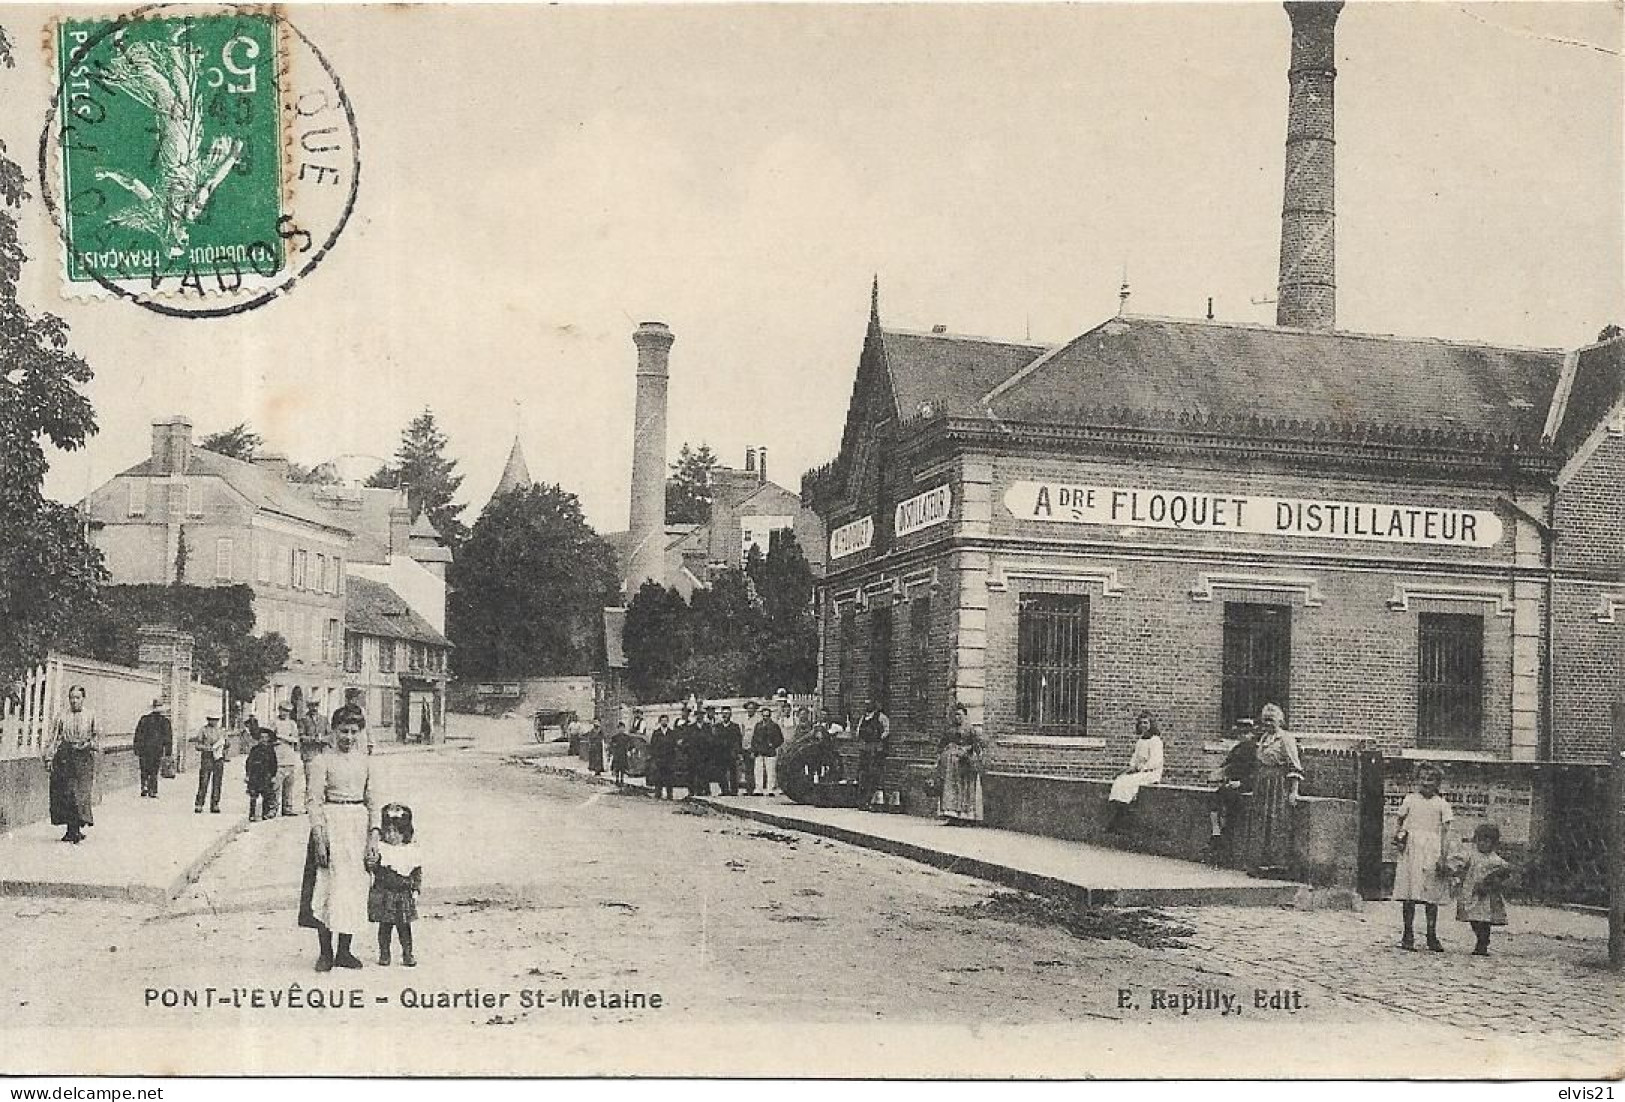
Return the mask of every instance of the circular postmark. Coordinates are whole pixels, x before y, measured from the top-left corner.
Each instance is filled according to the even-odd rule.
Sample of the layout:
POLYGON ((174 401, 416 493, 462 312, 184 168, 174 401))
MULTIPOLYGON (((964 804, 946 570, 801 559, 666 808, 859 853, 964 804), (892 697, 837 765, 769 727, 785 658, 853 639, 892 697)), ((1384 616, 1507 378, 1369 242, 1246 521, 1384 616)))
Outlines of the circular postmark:
POLYGON ((355 206, 360 176, 360 146, 353 107, 333 67, 317 47, 277 9, 233 5, 210 7, 154 5, 117 17, 60 17, 51 31, 57 85, 39 141, 40 190, 62 241, 61 290, 70 297, 127 300, 162 315, 197 318, 221 317, 250 311, 286 294, 321 262, 336 244, 355 206))

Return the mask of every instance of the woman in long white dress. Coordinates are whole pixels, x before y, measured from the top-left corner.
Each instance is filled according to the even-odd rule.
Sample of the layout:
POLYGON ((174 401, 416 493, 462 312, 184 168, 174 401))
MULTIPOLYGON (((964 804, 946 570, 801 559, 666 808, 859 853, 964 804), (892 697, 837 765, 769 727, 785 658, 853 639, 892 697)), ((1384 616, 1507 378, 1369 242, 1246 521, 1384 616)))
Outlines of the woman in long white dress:
POLYGON ((319 943, 318 971, 362 966, 351 950, 352 935, 369 928, 367 902, 372 880, 366 866, 368 856, 377 856, 380 822, 368 755, 357 750, 362 725, 353 716, 343 716, 334 734, 333 750, 313 757, 307 767, 307 807, 311 823, 298 924, 317 930, 319 943))
POLYGON ((1108 798, 1109 817, 1106 830, 1114 832, 1122 829, 1123 820, 1141 788, 1161 782, 1164 766, 1164 746, 1156 719, 1149 710, 1142 710, 1136 718, 1137 739, 1126 772, 1117 776, 1113 781, 1108 798))

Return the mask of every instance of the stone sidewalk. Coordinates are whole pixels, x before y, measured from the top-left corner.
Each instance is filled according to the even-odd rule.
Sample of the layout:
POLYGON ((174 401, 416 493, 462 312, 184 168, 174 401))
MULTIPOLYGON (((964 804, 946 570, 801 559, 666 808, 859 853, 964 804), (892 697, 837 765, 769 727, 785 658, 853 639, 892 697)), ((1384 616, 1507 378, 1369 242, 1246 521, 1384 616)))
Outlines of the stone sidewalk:
MULTIPOLYGON (((1088 905, 1149 906, 1280 906, 1293 904, 1309 889, 1294 883, 1254 879, 1237 872, 1184 861, 1005 830, 945 826, 935 819, 852 809, 810 807, 779 797, 696 797, 696 803, 771 826, 810 833, 1037 894, 1069 898, 1088 905)), ((613 786, 607 776, 594 777, 577 757, 518 755, 534 768, 613 786)), ((648 794, 640 779, 626 787, 629 792, 648 794)))
POLYGON ((41 821, 0 834, 0 895, 116 899, 163 905, 182 891, 247 823, 242 757, 228 762, 222 789, 222 812, 194 814, 195 772, 160 781, 158 800, 141 799, 136 784, 105 794, 95 808, 95 825, 86 828, 86 840, 76 845, 61 842, 62 828, 41 821))

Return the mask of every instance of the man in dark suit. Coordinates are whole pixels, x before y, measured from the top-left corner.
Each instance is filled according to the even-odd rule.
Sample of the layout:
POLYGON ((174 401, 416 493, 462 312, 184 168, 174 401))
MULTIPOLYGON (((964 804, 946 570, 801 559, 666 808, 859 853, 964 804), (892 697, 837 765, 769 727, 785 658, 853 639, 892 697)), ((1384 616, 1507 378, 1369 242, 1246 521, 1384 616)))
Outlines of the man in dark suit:
POLYGON ((732 720, 732 707, 724 706, 721 710, 721 718, 713 730, 717 778, 721 785, 721 795, 734 796, 738 791, 737 781, 744 737, 740 726, 732 720))
POLYGON ((170 720, 162 713, 162 699, 153 699, 152 709, 139 720, 134 735, 134 748, 139 764, 141 797, 157 798, 158 775, 163 758, 172 751, 172 728, 170 720))
MULTIPOLYGON (((700 790, 700 778, 704 776, 706 747, 702 744, 700 728, 693 722, 690 709, 685 704, 677 722, 673 727, 675 746, 675 773, 686 787, 688 796, 698 794, 700 790)), ((708 793, 708 783, 705 787, 708 793)))

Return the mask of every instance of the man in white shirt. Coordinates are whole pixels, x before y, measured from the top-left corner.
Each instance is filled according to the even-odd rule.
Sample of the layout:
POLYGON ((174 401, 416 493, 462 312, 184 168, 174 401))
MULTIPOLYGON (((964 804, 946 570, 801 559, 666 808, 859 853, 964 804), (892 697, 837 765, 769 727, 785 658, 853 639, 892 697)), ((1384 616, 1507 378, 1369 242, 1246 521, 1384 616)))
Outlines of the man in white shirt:
POLYGON ((225 764, 229 754, 229 743, 228 734, 215 715, 207 718, 206 726, 196 735, 195 742, 200 751, 198 782, 195 804, 195 813, 202 813, 207 796, 211 813, 219 814, 225 764))
POLYGON ((299 752, 300 737, 298 724, 293 719, 291 706, 284 704, 278 707, 278 715, 273 725, 279 766, 277 780, 277 786, 280 792, 281 815, 288 816, 295 814, 294 790, 295 779, 304 767, 299 752))

